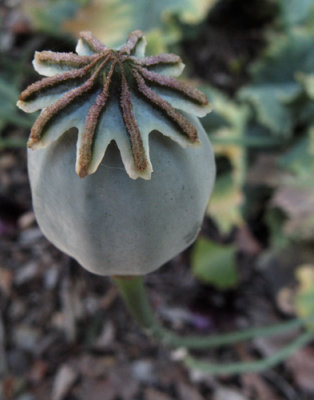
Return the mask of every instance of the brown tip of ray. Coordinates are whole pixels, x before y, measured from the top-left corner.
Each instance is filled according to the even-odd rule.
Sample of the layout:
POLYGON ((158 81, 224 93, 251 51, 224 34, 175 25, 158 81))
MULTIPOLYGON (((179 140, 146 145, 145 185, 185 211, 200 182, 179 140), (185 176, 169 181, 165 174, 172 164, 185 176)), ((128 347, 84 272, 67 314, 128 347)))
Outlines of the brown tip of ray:
POLYGON ((31 149, 33 149, 34 145, 39 141, 35 141, 30 137, 27 142, 27 147, 31 149))
POLYGON ((106 105, 109 95, 109 91, 111 80, 112 75, 117 61, 113 61, 110 68, 103 90, 97 97, 95 103, 91 107, 88 112, 86 119, 85 125, 85 129, 82 135, 81 144, 79 149, 77 163, 77 167, 76 171, 78 175, 82 178, 88 175, 88 170, 91 162, 92 156, 92 146, 96 128, 100 117, 101 113, 106 105))
POLYGON ((36 61, 52 64, 56 64, 67 65, 74 68, 79 68, 89 63, 93 60, 94 56, 80 56, 74 53, 60 53, 52 51, 48 51, 44 50, 45 51, 36 52, 35 57, 36 61))
POLYGON ((78 154, 79 159, 78 163, 76 167, 76 172, 79 177, 82 178, 86 177, 88 174, 88 169, 91 159, 91 152, 90 147, 88 143, 83 143, 85 144, 81 144, 80 149, 79 156, 78 154))
POLYGON ((128 37, 127 42, 121 47, 120 52, 130 54, 135 48, 139 40, 143 38, 144 37, 144 33, 142 31, 138 30, 131 32, 128 37))
POLYGON ((145 171, 148 166, 148 162, 146 156, 140 131, 136 120, 133 113, 130 93, 128 87, 124 72, 122 65, 120 65, 121 71, 122 82, 121 83, 121 91, 120 104, 121 106, 123 119, 130 137, 134 161, 137 170, 141 171, 145 171))
POLYGON ((133 73, 137 81, 138 89, 146 98, 148 100, 155 105, 169 117, 180 129, 184 134, 188 136, 189 140, 193 143, 197 142, 198 134, 196 128, 180 113, 173 108, 170 103, 169 103, 150 89, 146 84, 143 78, 136 69, 133 69, 133 73))
POLYGON ((168 76, 160 75, 154 72, 146 70, 145 68, 139 68, 140 72, 144 78, 154 83, 168 88, 173 89, 181 93, 190 99, 202 105, 208 105, 208 100, 206 95, 197 89, 188 84, 168 76))
POLYGON ((64 65, 69 66, 75 68, 79 68, 89 63, 93 60, 93 56, 80 56, 74 53, 67 53, 47 51, 35 52, 35 60, 40 63, 55 64, 64 65))
POLYGON ((101 42, 96 38, 93 35, 90 31, 83 31, 81 32, 80 32, 79 36, 82 40, 86 42, 89 47, 96 53, 101 53, 109 49, 101 42))

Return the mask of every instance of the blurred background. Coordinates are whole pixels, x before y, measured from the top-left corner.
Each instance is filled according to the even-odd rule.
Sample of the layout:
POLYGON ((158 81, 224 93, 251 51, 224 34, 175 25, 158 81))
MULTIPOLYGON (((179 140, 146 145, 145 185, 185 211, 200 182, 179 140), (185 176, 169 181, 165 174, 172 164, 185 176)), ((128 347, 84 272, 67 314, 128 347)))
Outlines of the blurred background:
MULTIPOLYGON (((108 46, 119 46, 134 28, 145 31, 148 42, 147 53, 174 52, 180 55, 186 66, 182 77, 203 90, 211 101, 214 110, 202 122, 214 146, 218 170, 217 181, 200 236, 193 246, 146 279, 154 307, 165 324, 180 333, 222 333, 253 326, 269 325, 296 316, 308 316, 314 311, 314 0, 109 0, 1 0, 0 5, 0 400, 39 400, 143 400, 311 400, 314 395, 314 346, 299 350, 283 364, 262 374, 247 373, 231 378, 216 378, 190 371, 175 361, 169 351, 150 342, 130 319, 109 279, 101 279, 87 272, 48 243, 39 230, 33 215, 26 166, 26 141, 35 116, 22 113, 15 106, 19 92, 38 78, 31 65, 34 50, 74 51, 78 31, 89 30, 108 46)), ((204 354, 208 359, 227 363, 236 359, 250 361, 270 355, 291 339, 291 332, 285 336, 255 339, 251 342, 204 354)))

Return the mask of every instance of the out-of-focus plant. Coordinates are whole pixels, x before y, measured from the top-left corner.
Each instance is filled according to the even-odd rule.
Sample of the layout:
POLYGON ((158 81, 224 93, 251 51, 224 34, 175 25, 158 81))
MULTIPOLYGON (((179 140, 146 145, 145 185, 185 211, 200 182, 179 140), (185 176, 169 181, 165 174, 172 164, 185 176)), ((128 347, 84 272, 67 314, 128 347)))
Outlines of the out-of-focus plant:
MULTIPOLYGON (((186 349, 179 354, 187 366, 215 374, 226 374, 260 370, 273 366, 313 339, 313 330, 306 330, 287 346, 270 357, 255 362, 220 365, 201 362, 190 356, 186 350, 218 347, 260 336, 274 335, 303 326, 313 319, 312 315, 269 327, 255 328, 223 335, 204 337, 181 337, 167 330, 155 319, 140 275, 157 269, 160 265, 194 240, 212 188, 215 173, 213 154, 206 134, 196 118, 188 113, 204 116, 209 110, 206 96, 195 89, 168 76, 177 75, 182 71, 181 59, 173 54, 166 54, 153 57, 144 57, 145 42, 142 32, 136 30, 118 51, 112 51, 87 32, 83 33, 76 49, 78 54, 44 51, 35 55, 34 68, 47 77, 29 86, 20 96, 18 104, 27 113, 43 108, 31 131, 29 147, 43 150, 29 154, 28 161, 35 212, 39 222, 47 237, 60 248, 77 259, 86 269, 101 275, 112 275, 131 314, 146 332, 166 345, 186 349), (177 150, 177 145, 159 135, 149 143, 148 134, 155 129, 184 146, 197 142, 197 135, 202 146, 195 149, 177 150), (108 157, 102 165, 102 159, 109 143, 113 139, 118 145, 107 149, 108 157), (152 177, 149 146, 155 169, 152 177), (70 130, 72 126, 78 129, 78 138, 70 130), (73 172, 73 163, 76 158, 76 173, 82 180, 73 172), (77 138, 78 144, 77 153, 73 147, 77 138)), ((220 246, 200 240, 193 255, 195 272, 205 280, 223 288, 231 287, 236 283, 235 250, 232 246, 220 246), (211 254, 219 269, 208 270, 207 259, 208 248, 211 254), (221 274, 222 265, 226 270, 221 274)), ((248 126, 247 107, 233 106, 216 95, 217 121, 221 115, 228 123, 219 123, 215 138, 217 146, 232 140, 230 146, 240 145, 246 147, 251 144, 244 133, 248 126), (233 132, 238 133, 233 139, 229 135, 233 132), (229 124, 233 129, 222 129, 229 124)), ((232 160, 236 185, 242 184, 245 174, 245 164, 236 162, 239 156, 245 160, 245 154, 233 148, 219 152, 232 160)))
MULTIPOLYGON (((313 180, 314 166, 313 137, 314 115, 313 94, 314 48, 314 7, 312 1, 280 1, 281 12, 276 28, 270 36, 270 43, 260 58, 251 68, 251 80, 249 84, 240 90, 238 98, 251 106, 253 120, 264 129, 267 136, 280 138, 282 143, 273 154, 275 158, 275 164, 280 174, 279 180, 270 184, 273 194, 269 202, 269 210, 266 220, 272 233, 273 244, 281 247, 289 244, 289 239, 314 241, 314 222, 312 217, 314 204, 314 184, 313 180)), ((256 184, 263 185, 262 181, 256 184)))
POLYGON ((248 117, 248 107, 237 104, 218 91, 207 86, 203 88, 213 106, 213 113, 204 118, 204 128, 210 133, 214 146, 216 157, 228 160, 230 166, 221 172, 217 179, 213 195, 210 206, 210 213, 217 224, 222 233, 228 234, 233 226, 243 223, 243 219, 240 211, 243 200, 243 194, 242 189, 246 175, 246 148, 250 145, 249 139, 246 135, 246 128, 248 117))
POLYGON ((21 11, 29 18, 32 28, 36 31, 43 32, 55 36, 67 34, 61 29, 64 22, 74 17, 81 7, 88 6, 91 0, 45 0, 41 1, 39 0, 28 0, 21 3, 21 11))
POLYGON ((250 67, 248 82, 236 92, 232 99, 228 98, 220 91, 207 86, 205 90, 213 105, 214 112, 205 118, 204 126, 210 134, 218 161, 218 175, 211 202, 209 214, 223 234, 229 234, 233 227, 240 227, 266 200, 266 212, 264 212, 264 221, 269 231, 271 248, 280 250, 294 242, 314 242, 314 222, 313 218, 314 200, 314 154, 313 150, 314 112, 314 5, 312 0, 276 0, 278 13, 276 19, 266 32, 266 43, 264 49, 250 67), (223 166, 219 168, 221 158, 223 166))
POLYGON ((66 0, 53 1, 49 0, 42 1, 36 0, 31 0, 24 9, 29 16, 35 28, 44 31, 54 34, 59 32, 56 26, 64 33, 71 33, 73 37, 83 30, 92 30, 94 34, 109 45, 116 47, 122 44, 126 35, 134 29, 140 29, 146 32, 149 53, 157 53, 161 50, 165 51, 165 45, 177 42, 181 37, 180 28, 176 20, 189 24, 196 24, 205 18, 210 9, 218 0, 174 0, 170 2, 166 0, 153 1, 147 0, 76 0, 72 1, 66 0))
MULTIPOLYGON (((299 284, 296 291, 296 294, 294 303, 297 314, 302 317, 307 317, 313 314, 314 310, 314 265, 310 264, 306 264, 298 267, 296 274, 297 279, 299 284)), ((309 328, 313 329, 313 321, 309 328)))
POLYGON ((233 245, 221 245, 204 238, 199 238, 193 250, 191 262, 192 264, 192 272, 194 276, 204 283, 210 284, 222 290, 234 288, 238 282, 238 275, 236 265, 236 247, 233 245))
POLYGON ((30 128, 34 121, 34 116, 24 115, 16 108, 16 103, 26 71, 32 71, 28 64, 28 60, 29 54, 33 52, 34 43, 31 41, 20 53, 18 57, 13 58, 9 51, 4 49, 0 49, 0 148, 25 146, 26 140, 16 138, 4 137, 2 133, 5 127, 9 124, 23 128, 30 128))
MULTIPOLYGON (((243 225, 251 211, 253 202, 259 201, 257 191, 261 188, 267 192, 267 211, 263 217, 270 233, 270 245, 275 249, 282 249, 294 242, 313 242, 314 232, 313 210, 314 206, 314 102, 314 11, 313 0, 272 0, 278 7, 277 19, 267 31, 265 48, 251 66, 247 83, 230 98, 225 94, 204 82, 203 89, 212 104, 214 111, 202 121, 212 140, 220 169, 208 214, 214 221, 222 234, 227 236, 234 228, 243 225), (251 173, 254 169, 254 180, 251 173)), ((174 1, 122 0, 28 0, 23 3, 23 10, 29 18, 34 32, 46 32, 48 37, 60 36, 72 40, 79 30, 91 30, 109 46, 119 46, 129 31, 139 28, 146 31, 149 42, 148 51, 152 54, 163 52, 169 45, 178 44, 183 34, 183 25, 198 26, 218 0, 178 0, 174 1)), ((201 364, 185 353, 181 356, 188 366, 212 373, 226 374, 260 370, 275 365, 313 338, 312 322, 313 276, 313 265, 308 265, 299 269, 297 275, 299 283, 295 299, 296 319, 282 324, 264 328, 255 328, 226 335, 203 337, 182 338, 166 330, 153 318, 141 279, 125 280, 115 279, 132 314, 151 335, 169 346, 196 349, 218 347, 264 335, 278 334, 297 327, 305 326, 310 328, 289 345, 273 356, 253 363, 237 363, 229 365, 201 364)), ((219 289, 232 289, 238 285, 236 246, 232 244, 219 244, 201 237, 192 251, 192 272, 196 278, 219 289)), ((22 127, 30 127, 34 119, 23 116, 14 106, 21 84, 29 51, 26 50, 18 63, 10 63, 10 58, 1 56, 0 91, 0 130, 12 123, 22 127)), ((0 138, 0 148, 9 145, 22 144, 6 138, 0 138)), ((240 59, 232 62, 232 68, 236 69, 241 63, 240 59)))

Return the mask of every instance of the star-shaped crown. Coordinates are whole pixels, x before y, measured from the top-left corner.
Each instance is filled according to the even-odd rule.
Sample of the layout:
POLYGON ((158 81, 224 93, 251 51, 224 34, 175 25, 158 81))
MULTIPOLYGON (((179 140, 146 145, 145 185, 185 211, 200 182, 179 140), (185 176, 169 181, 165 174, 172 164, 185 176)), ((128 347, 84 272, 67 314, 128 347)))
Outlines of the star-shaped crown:
POLYGON ((152 169, 149 154, 149 133, 155 129, 183 146, 198 144, 197 121, 194 115, 201 117, 207 114, 210 110, 207 98, 202 92, 185 83, 174 78, 182 72, 184 65, 176 54, 164 54, 148 57, 144 56, 146 42, 142 31, 135 31, 130 34, 126 43, 117 50, 108 49, 89 32, 81 32, 75 53, 61 53, 49 51, 36 52, 33 64, 37 72, 47 77, 32 84, 21 93, 17 106, 27 112, 42 111, 33 126, 27 146, 33 149, 43 148, 74 126, 78 131, 76 172, 81 177, 94 173, 103 159, 106 149, 111 141, 115 141, 120 151, 122 160, 129 176, 134 179, 140 177, 150 180, 152 169))

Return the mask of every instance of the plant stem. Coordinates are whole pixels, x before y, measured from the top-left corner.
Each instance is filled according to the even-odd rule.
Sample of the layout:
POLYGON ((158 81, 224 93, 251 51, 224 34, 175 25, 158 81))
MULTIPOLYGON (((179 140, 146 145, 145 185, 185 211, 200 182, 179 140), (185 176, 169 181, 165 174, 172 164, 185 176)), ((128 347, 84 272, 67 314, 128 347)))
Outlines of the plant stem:
POLYGON ((283 142, 272 138, 262 137, 254 137, 247 136, 238 138, 228 137, 217 137, 213 136, 210 136, 211 142, 215 145, 237 146, 253 148, 266 147, 282 146, 283 142))
POLYGON ((314 335, 313 331, 308 331, 298 336, 294 341, 293 341, 274 354, 261 360, 248 362, 238 362, 222 365, 197 360, 187 354, 183 359, 184 364, 188 367, 212 375, 226 375, 239 374, 249 372, 259 372, 266 369, 271 368, 288 358, 296 351, 304 346, 312 340, 314 335))
POLYGON ((149 335, 166 345, 174 347, 183 347, 187 349, 198 349, 213 348, 251 339, 258 337, 276 335, 301 327, 308 321, 313 321, 314 317, 303 319, 294 319, 283 323, 261 328, 251 328, 246 330, 223 334, 207 336, 193 336, 183 337, 175 334, 166 329, 158 322, 150 305, 144 285, 142 277, 114 277, 113 279, 118 287, 126 306, 133 317, 145 331, 149 335))
MULTIPOLYGON (((256 328, 225 334, 211 336, 207 337, 201 336, 181 337, 164 328, 155 317, 149 302, 142 277, 112 277, 116 284, 129 311, 133 317, 144 330, 149 335, 166 345, 173 346, 178 348, 193 349, 212 348, 254 338, 263 336, 276 335, 300 327, 306 323, 314 320, 314 316, 304 319, 296 319, 286 322, 268 327, 256 328)), ((249 362, 237 362, 224 365, 200 361, 192 357, 184 351, 180 358, 184 362, 187 367, 206 373, 213 375, 225 375, 238 374, 248 372, 258 372, 273 367, 286 359, 294 352, 313 340, 314 334, 313 329, 300 335, 292 342, 274 354, 270 356, 260 360, 249 362)))
POLYGON ((25 148, 26 146, 27 141, 22 139, 18 139, 2 138, 0 136, 0 151, 1 149, 14 148, 25 148))

